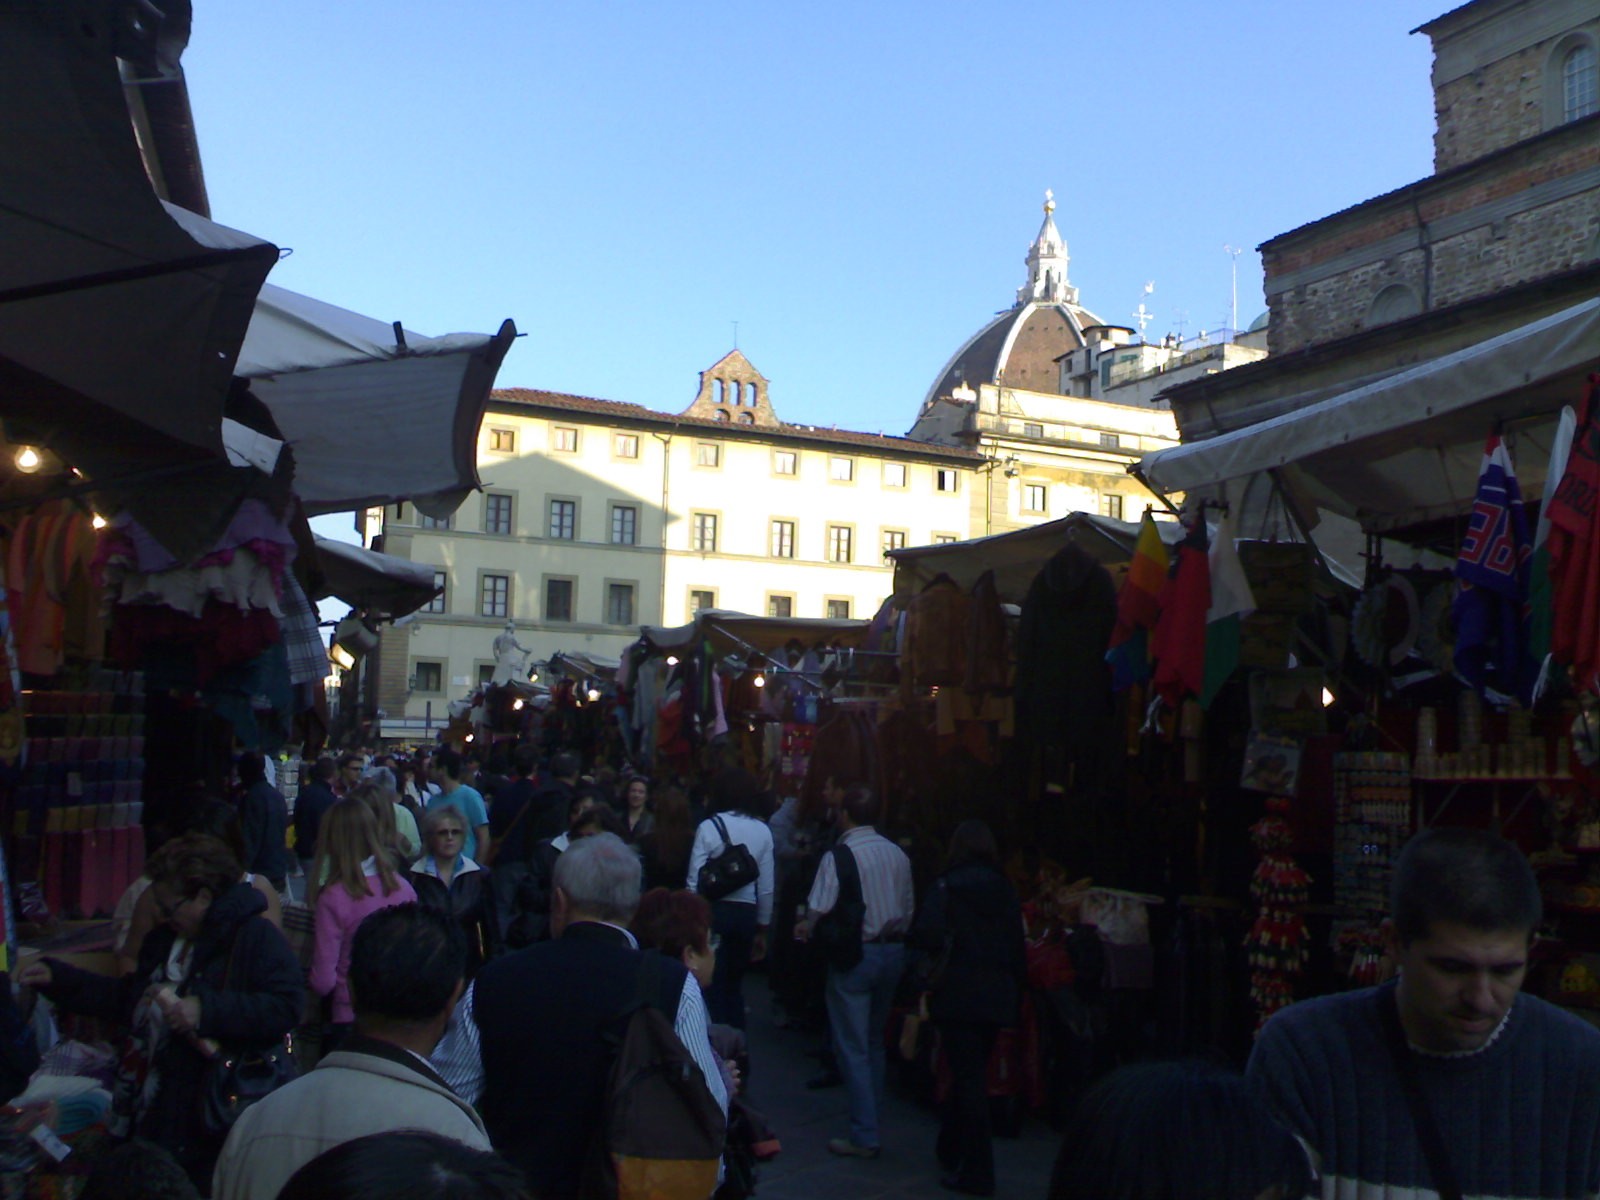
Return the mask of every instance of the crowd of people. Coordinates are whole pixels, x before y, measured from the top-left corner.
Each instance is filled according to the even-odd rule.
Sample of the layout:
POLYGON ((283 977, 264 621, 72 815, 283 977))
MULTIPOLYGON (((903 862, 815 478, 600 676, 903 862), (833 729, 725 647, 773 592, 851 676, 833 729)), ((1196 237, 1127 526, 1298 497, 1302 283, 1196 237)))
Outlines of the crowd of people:
MULTIPOLYGON (((1015 1025, 1028 981, 1022 910, 989 825, 968 820, 953 831, 941 871, 918 895, 906 850, 879 829, 880 799, 858 781, 828 779, 811 802, 773 796, 737 766, 688 785, 589 769, 569 750, 542 759, 525 745, 487 766, 444 747, 406 759, 350 754, 309 765, 292 816, 259 755, 241 755, 234 799, 195 805, 189 827, 159 846, 123 905, 118 978, 43 959, 17 978, 61 1009, 120 1021, 130 1033, 119 1062, 111 1129, 134 1139, 112 1156, 123 1180, 171 1178, 142 1192, 246 1200, 309 1196, 525 1196, 556 1200, 618 1195, 643 1161, 672 1198, 750 1195, 752 1163, 778 1143, 749 1098, 748 971, 763 963, 783 1024, 826 1032, 828 1070, 812 1084, 843 1086, 849 1122, 826 1146, 844 1159, 883 1154, 889 1011, 909 986, 926 1004, 949 1075, 932 1146, 942 1187, 959 1194, 997 1194, 987 1072, 999 1031, 1015 1025), (296 1076, 287 1040, 297 1030, 319 1046, 315 1068, 296 1076), (283 931, 288 911, 309 915, 309 955, 298 955, 283 931)), ((1520 990, 1541 907, 1527 859, 1491 833, 1437 829, 1414 838, 1395 870, 1392 953, 1402 972, 1385 986, 1293 1006, 1267 1024, 1244 1075, 1197 1062, 1125 1066, 1087 1091, 1067 1125, 1049 1195, 1054 1198, 1377 1196, 1391 1194, 1578 1196, 1600 1191, 1600 1033, 1520 990)), ((126 1195, 101 1178, 84 1194, 126 1195)))

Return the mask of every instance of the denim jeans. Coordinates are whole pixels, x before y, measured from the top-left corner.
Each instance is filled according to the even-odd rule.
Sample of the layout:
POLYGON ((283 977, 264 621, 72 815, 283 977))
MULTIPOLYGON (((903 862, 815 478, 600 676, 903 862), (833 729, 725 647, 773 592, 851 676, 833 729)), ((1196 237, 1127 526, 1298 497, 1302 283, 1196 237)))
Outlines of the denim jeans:
POLYGON ((880 1147, 879 1114, 884 1095, 886 1065, 885 1032, 890 1008, 904 967, 905 947, 899 943, 869 943, 863 946, 863 960, 848 972, 829 969, 826 997, 837 1064, 846 1086, 850 1124, 850 1140, 859 1147, 880 1147))
POLYGON ((757 929, 757 908, 756 904, 723 900, 713 903, 711 931, 719 937, 712 983, 704 995, 710 1023, 729 1025, 741 1030, 745 1028, 745 1002, 742 983, 749 966, 757 929))

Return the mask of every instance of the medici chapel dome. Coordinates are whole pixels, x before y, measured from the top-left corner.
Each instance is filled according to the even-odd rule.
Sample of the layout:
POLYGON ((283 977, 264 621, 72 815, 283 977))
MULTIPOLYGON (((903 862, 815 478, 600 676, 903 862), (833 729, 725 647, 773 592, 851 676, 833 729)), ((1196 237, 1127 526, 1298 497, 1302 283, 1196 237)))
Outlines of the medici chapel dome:
POLYGON ((958 388, 976 390, 982 383, 1050 394, 1060 392, 1057 358, 1087 345, 1084 330, 1104 323, 1078 303, 1078 289, 1070 285, 1068 274, 1069 251, 1052 218, 1055 205, 1052 192, 1046 192, 1043 224, 1026 257, 1028 280, 1018 291, 1015 306, 997 316, 966 341, 944 367, 923 402, 924 414, 939 400, 951 398, 958 388))

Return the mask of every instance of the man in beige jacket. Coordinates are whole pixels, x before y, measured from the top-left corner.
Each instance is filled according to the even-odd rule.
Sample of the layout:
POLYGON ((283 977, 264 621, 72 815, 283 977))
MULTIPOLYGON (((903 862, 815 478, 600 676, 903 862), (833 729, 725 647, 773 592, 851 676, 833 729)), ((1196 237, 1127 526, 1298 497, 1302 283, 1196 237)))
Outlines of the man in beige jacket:
POLYGON ((362 922, 353 941, 349 980, 356 1022, 340 1049, 324 1058, 313 1071, 272 1093, 244 1112, 231 1130, 215 1169, 213 1200, 273 1200, 289 1177, 301 1166, 332 1147, 369 1134, 412 1129, 429 1130, 484 1151, 491 1147, 482 1122, 472 1107, 455 1095, 428 1062, 463 988, 466 946, 458 924, 446 914, 408 904, 379 910, 362 922))

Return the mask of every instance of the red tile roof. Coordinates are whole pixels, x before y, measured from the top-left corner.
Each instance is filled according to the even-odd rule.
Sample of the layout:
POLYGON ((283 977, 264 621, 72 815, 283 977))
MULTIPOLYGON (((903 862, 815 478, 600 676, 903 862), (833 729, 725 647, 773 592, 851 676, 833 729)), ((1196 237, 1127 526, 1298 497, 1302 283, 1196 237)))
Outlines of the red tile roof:
POLYGON ((847 446, 889 454, 913 455, 960 461, 982 461, 984 456, 975 450, 943 446, 905 437, 784 423, 777 426, 746 426, 652 410, 636 404, 526 388, 502 388, 491 391, 490 405, 539 408, 582 413, 615 419, 676 427, 703 428, 754 440, 796 440, 847 446))

